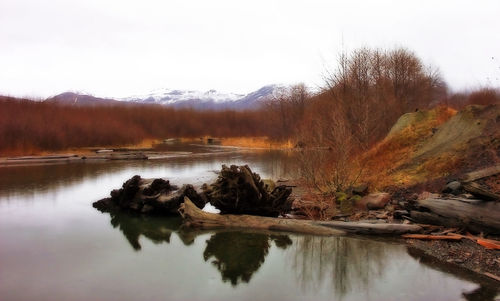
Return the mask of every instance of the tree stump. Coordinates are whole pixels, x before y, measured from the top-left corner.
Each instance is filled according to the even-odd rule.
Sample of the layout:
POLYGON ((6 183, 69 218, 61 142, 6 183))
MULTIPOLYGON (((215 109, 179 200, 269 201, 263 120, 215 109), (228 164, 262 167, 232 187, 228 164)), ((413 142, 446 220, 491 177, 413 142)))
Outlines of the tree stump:
POLYGON ((222 214, 245 214, 276 217, 291 210, 292 200, 288 199, 293 189, 284 185, 280 185, 271 190, 269 186, 264 183, 258 174, 252 172, 248 165, 240 166, 233 165, 229 167, 223 165, 219 176, 215 182, 205 190, 209 202, 214 206, 220 210, 222 214))

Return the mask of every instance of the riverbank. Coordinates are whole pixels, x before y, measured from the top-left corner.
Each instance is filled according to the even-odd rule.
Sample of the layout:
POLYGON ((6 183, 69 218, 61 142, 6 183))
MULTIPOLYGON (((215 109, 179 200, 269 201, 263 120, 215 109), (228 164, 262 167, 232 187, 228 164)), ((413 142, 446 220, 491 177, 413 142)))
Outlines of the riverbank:
POLYGON ((220 137, 204 136, 197 138, 179 138, 157 139, 145 139, 138 143, 134 144, 112 145, 107 145, 80 147, 75 147, 56 150, 32 149, 24 149, 12 150, 0 152, 0 158, 27 156, 52 156, 64 154, 74 154, 80 156, 92 155, 96 150, 135 151, 152 151, 167 145, 179 144, 184 145, 193 145, 215 146, 234 147, 254 149, 264 149, 281 150, 292 149, 295 145, 292 140, 279 141, 264 136, 258 137, 220 137))
POLYGON ((147 139, 137 144, 100 147, 91 147, 73 148, 57 151, 37 150, 23 151, 19 151, 0 154, 0 166, 44 164, 77 162, 81 160, 93 161, 98 160, 151 160, 193 155, 198 155, 209 154, 217 152, 223 152, 251 150, 288 150, 293 148, 293 143, 290 141, 279 142, 265 137, 246 137, 216 138, 207 136, 199 138, 172 138, 163 140, 153 139, 147 139))
POLYGON ((443 240, 435 241, 427 241, 412 239, 407 239, 406 242, 409 247, 420 251, 424 254, 450 266, 454 266, 496 281, 500 284, 500 251, 487 249, 468 239, 463 239, 459 241, 447 241, 443 240))
MULTIPOLYGON (((145 179, 135 176, 124 183, 120 189, 111 191, 110 198, 103 199, 94 203, 94 207, 103 212, 123 211, 149 215, 182 215, 185 227, 199 229, 236 229, 278 231, 324 236, 339 236, 362 235, 373 238, 391 236, 405 242, 411 248, 417 249, 445 264, 450 264, 496 281, 500 281, 500 244, 494 234, 498 232, 496 223, 489 223, 488 214, 481 215, 483 205, 487 205, 496 217, 498 210, 495 203, 469 199, 462 201, 469 206, 478 206, 461 212, 470 213, 471 216, 463 215, 455 228, 443 225, 452 220, 453 215, 441 216, 437 224, 432 225, 414 221, 415 213, 421 212, 419 206, 424 206, 426 202, 440 203, 447 202, 458 209, 461 199, 433 195, 429 193, 423 194, 409 207, 406 203, 412 200, 399 197, 397 193, 380 193, 370 194, 363 191, 364 197, 347 199, 356 200, 350 213, 342 214, 342 204, 307 201, 308 188, 302 182, 282 179, 276 182, 263 180, 246 166, 223 167, 215 183, 198 186, 186 185, 171 186, 167 179, 145 179), (221 215, 201 211, 208 202, 226 214, 221 215), (473 224, 475 230, 479 228, 494 231, 472 236, 467 232, 473 224), (328 217, 324 215, 313 217, 315 212, 332 211, 338 213, 328 217), (480 220, 475 219, 476 212, 482 216, 480 220), (426 239, 431 241, 423 241, 412 238, 426 239), (293 187, 294 192, 287 201, 293 187)), ((471 173, 477 176, 486 172, 482 170, 471 173)))
MULTIPOLYGON (((351 214, 335 214, 332 219, 350 223, 365 222, 376 224, 385 224, 398 223, 419 226, 423 229, 419 239, 411 239, 400 237, 409 248, 443 265, 462 270, 466 273, 470 273, 500 284, 500 237, 497 230, 492 229, 488 231, 486 216, 489 214, 493 216, 498 216, 498 210, 497 201, 491 200, 485 201, 466 193, 468 199, 460 199, 459 196, 442 195, 423 192, 418 195, 414 192, 409 196, 409 191, 403 188, 391 192, 385 205, 377 209, 364 208, 363 210, 355 209, 351 214), (468 211, 458 211, 461 218, 457 221, 441 215, 432 220, 433 225, 416 221, 419 211, 423 209, 426 216, 431 216, 432 212, 425 207, 419 208, 427 201, 433 203, 442 200, 454 200, 469 205, 479 207, 468 211), (484 234, 480 228, 473 232, 476 236, 470 234, 467 230, 479 226, 477 217, 483 219, 484 234), (494 213, 481 214, 486 207, 494 213), (453 227, 443 225, 451 222, 456 223, 453 227), (412 213, 411 206, 417 211, 412 213)), ((300 198, 306 190, 302 186, 293 193, 300 198)), ((466 176, 481 174, 483 170, 471 173, 466 176)), ((498 183, 498 176, 489 176, 490 183, 493 177, 498 183)), ((480 180, 482 185, 488 182, 488 178, 480 180)), ((340 203, 336 209, 340 213, 340 203)), ((356 208, 356 203, 351 205, 356 208)), ((459 205, 453 207, 458 209, 459 205)), ((364 203, 360 199, 359 203, 364 203)))

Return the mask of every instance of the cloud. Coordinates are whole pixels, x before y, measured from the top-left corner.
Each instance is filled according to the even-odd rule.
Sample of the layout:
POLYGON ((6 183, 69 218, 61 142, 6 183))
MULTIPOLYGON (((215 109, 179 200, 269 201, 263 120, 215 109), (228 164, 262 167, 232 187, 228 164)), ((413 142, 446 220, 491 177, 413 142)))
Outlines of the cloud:
POLYGON ((332 66, 340 50, 364 46, 377 47, 405 46, 413 50, 427 62, 431 62, 441 68, 443 75, 456 88, 489 83, 498 86, 499 69, 492 66, 491 57, 500 53, 500 22, 496 15, 500 8, 498 1, 484 1, 479 5, 469 1, 305 1, 141 1, 53 0, 49 1, 29 0, 2 0, 0 6, 0 94, 47 96, 69 90, 77 90, 103 96, 123 96, 163 87, 207 90, 213 88, 225 91, 245 93, 269 83, 292 83, 302 81, 312 86, 321 84, 321 77, 326 67, 332 66))

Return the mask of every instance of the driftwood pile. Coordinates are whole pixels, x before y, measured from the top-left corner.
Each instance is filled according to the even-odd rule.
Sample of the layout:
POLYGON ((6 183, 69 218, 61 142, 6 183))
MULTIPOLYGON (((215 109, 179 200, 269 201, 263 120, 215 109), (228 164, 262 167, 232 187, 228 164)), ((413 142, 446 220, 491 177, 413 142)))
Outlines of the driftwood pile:
POLYGON ((477 233, 500 234, 500 197, 495 191, 490 191, 488 187, 482 184, 479 180, 500 174, 500 165, 491 167, 466 174, 460 181, 449 182, 444 191, 446 194, 415 201, 407 204, 406 208, 408 212, 407 218, 415 223, 438 225, 453 228, 457 228, 477 233))
POLYGON ((248 166, 234 166, 228 167, 223 165, 217 180, 211 185, 204 184, 201 188, 197 189, 191 184, 184 185, 180 188, 163 179, 144 179, 137 175, 126 181, 121 188, 112 191, 110 197, 95 202, 93 206, 103 212, 109 212, 119 210, 129 211, 146 214, 167 215, 178 215, 179 205, 184 202, 184 197, 188 197, 198 208, 202 208, 209 202, 224 214, 230 213, 241 214, 249 214, 263 216, 278 216, 291 210, 292 201, 289 197, 291 193, 291 188, 283 185, 271 187, 263 182, 258 174, 252 172, 248 166))
POLYGON ((292 205, 292 200, 288 198, 293 190, 289 187, 282 185, 273 188, 263 182, 258 174, 252 172, 248 166, 237 166, 233 165, 229 167, 223 165, 217 180, 213 184, 208 187, 206 185, 204 191, 210 203, 221 211, 222 214, 245 214, 276 217, 283 213, 290 212, 292 205))
POLYGON ((401 224, 375 224, 356 222, 320 221, 294 219, 276 218, 251 215, 234 215, 230 214, 224 215, 210 213, 202 211, 196 206, 186 197, 179 210, 183 219, 184 226, 188 227, 204 229, 237 228, 249 230, 270 231, 276 231, 328 236, 335 235, 344 235, 348 233, 359 234, 394 235, 409 233, 418 233, 422 231, 421 227, 417 225, 401 224))
POLYGON ((122 188, 111 191, 111 197, 102 199, 94 203, 92 206, 103 212, 111 212, 119 210, 131 211, 139 213, 164 215, 177 214, 178 209, 185 196, 189 196, 199 208, 204 208, 206 201, 195 189, 192 185, 185 185, 180 188, 163 179, 144 179, 137 175, 123 183, 122 188))
MULTIPOLYGON (((291 188, 283 185, 275 187, 273 183, 266 183, 247 166, 223 166, 216 181, 210 185, 205 184, 198 189, 190 185, 185 185, 180 188, 163 179, 143 179, 139 176, 134 176, 123 184, 122 188, 111 191, 111 197, 95 202, 93 206, 102 211, 112 212, 118 210, 124 210, 147 214, 156 214, 167 215, 180 213, 186 226, 208 229, 232 227, 249 229, 294 232, 321 235, 340 235, 348 233, 384 235, 396 235, 408 233, 424 233, 424 236, 416 236, 412 238, 458 240, 461 232, 468 231, 487 234, 500 234, 500 203, 495 191, 490 191, 478 180, 499 174, 500 167, 497 166, 467 174, 459 183, 448 183, 446 190, 447 194, 416 200, 403 205, 405 210, 397 210, 393 212, 395 220, 397 212, 399 217, 421 225, 393 223, 351 222, 331 221, 317 221, 273 218, 291 211, 292 200, 290 198, 291 188), (424 229, 426 224, 457 229, 456 233, 449 233, 434 235, 424 229), (221 211, 221 215, 208 213, 201 210, 208 202, 221 211)), ((496 248, 496 241, 489 241, 490 247, 496 248)))

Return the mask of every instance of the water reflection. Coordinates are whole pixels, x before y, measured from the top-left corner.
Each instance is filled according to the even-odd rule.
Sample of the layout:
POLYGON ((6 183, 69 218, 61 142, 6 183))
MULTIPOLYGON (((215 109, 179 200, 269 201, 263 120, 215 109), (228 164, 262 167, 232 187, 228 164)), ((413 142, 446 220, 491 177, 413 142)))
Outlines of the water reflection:
POLYGON ((141 246, 139 240, 140 236, 144 236, 156 244, 159 244, 164 242, 169 243, 172 232, 176 231, 179 229, 182 219, 174 217, 170 218, 150 217, 139 215, 132 215, 120 212, 110 212, 111 220, 111 224, 114 228, 118 228, 123 234, 134 250, 141 250, 141 246))
MULTIPOLYGON (((248 283, 253 275, 263 264, 273 241, 277 248, 284 249, 293 244, 289 236, 276 234, 272 235, 260 233, 253 233, 237 231, 222 232, 212 233, 211 237, 206 242, 206 246, 203 255, 203 259, 212 263, 220 273, 224 282, 229 281, 234 287, 242 282, 248 283)), ((110 212, 111 225, 121 231, 133 249, 137 251, 141 250, 140 237, 143 236, 156 244, 169 243, 172 233, 176 233, 185 246, 191 245, 197 236, 204 235, 207 231, 185 228, 181 228, 181 217, 151 217, 120 212, 110 212)))
POLYGON ((271 235, 256 233, 232 232, 215 233, 207 242, 207 245, 203 254, 204 260, 207 261, 213 257, 212 264, 217 268, 221 275, 224 282, 229 281, 234 286, 241 282, 248 283, 253 275, 263 264, 271 246, 271 241, 274 241, 276 246, 285 250, 292 243, 291 239, 285 235, 271 235))
MULTIPOLYGON (((476 276, 465 270, 449 264, 441 262, 417 249, 409 247, 407 251, 410 256, 417 260, 422 264, 431 268, 437 270, 447 273, 452 274, 461 279, 473 282, 478 282, 476 276)), ((465 300, 472 301, 493 301, 498 300, 497 297, 500 292, 497 282, 491 279, 484 278, 479 281, 479 287, 469 291, 462 292, 462 296, 465 300)))
POLYGON ((146 177, 166 177, 178 183, 194 183, 198 181, 212 181, 222 164, 248 164, 264 178, 290 177, 294 170, 294 152, 262 151, 214 154, 129 162, 96 162, 0 168, 0 257, 2 264, 0 271, 0 300, 160 300, 165 296, 177 300, 231 300, 238 299, 273 300, 456 300, 493 300, 498 293, 496 284, 476 278, 467 272, 452 270, 408 253, 405 246, 356 238, 318 237, 235 231, 226 229, 214 232, 181 228, 179 218, 150 217, 121 213, 103 214, 91 207, 92 202, 106 195, 136 173, 146 177))
POLYGON ((294 247, 294 252, 291 253, 291 263, 296 276, 303 289, 312 291, 317 289, 324 283, 323 279, 330 279, 331 288, 337 299, 341 298, 355 289, 366 291, 370 288, 372 280, 377 278, 383 274, 388 258, 388 254, 392 253, 391 245, 369 240, 340 237, 326 237, 303 236, 295 238, 294 247))
POLYGON ((152 176, 172 178, 196 184, 197 180, 205 181, 215 177, 215 172, 220 170, 222 164, 230 165, 235 164, 239 165, 249 164, 255 172, 261 173, 262 177, 276 179, 294 174, 294 152, 277 151, 273 150, 249 151, 235 151, 231 150, 219 153, 208 153, 157 160, 86 162, 86 161, 58 164, 0 167, 0 196, 4 201, 14 196, 30 197, 35 198, 38 193, 56 192, 69 186, 76 185, 112 175, 118 184, 135 174, 140 174, 144 177, 152 176))
POLYGON ((494 301, 499 300, 495 298, 498 294, 498 289, 495 289, 494 286, 492 287, 481 285, 480 287, 471 291, 465 292, 462 293, 462 296, 466 299, 464 300, 473 301, 494 301))
MULTIPOLYGON (((380 280, 385 278, 385 284, 392 290, 392 283, 398 280, 398 270, 394 270, 394 263, 401 261, 406 262, 408 254, 422 264, 434 270, 454 275, 464 280, 480 284, 480 286, 460 293, 465 300, 495 300, 498 291, 494 284, 483 281, 463 270, 452 269, 401 245, 361 238, 343 237, 327 237, 272 234, 265 232, 253 232, 225 229, 214 232, 187 228, 182 228, 180 217, 150 217, 118 212, 112 212, 110 222, 113 227, 120 230, 135 251, 141 250, 140 238, 143 237, 156 244, 170 243, 173 234, 177 235, 184 247, 201 246, 200 254, 205 262, 211 263, 220 274, 222 282, 229 282, 234 288, 242 283, 250 283, 254 274, 262 268, 273 247, 277 250, 282 250, 286 257, 286 264, 301 291, 307 293, 328 290, 336 300, 349 299, 357 294, 370 292, 381 286, 380 280), (196 237, 211 234, 204 244, 194 244, 196 237)), ((370 298, 367 294, 359 298, 370 298)))

